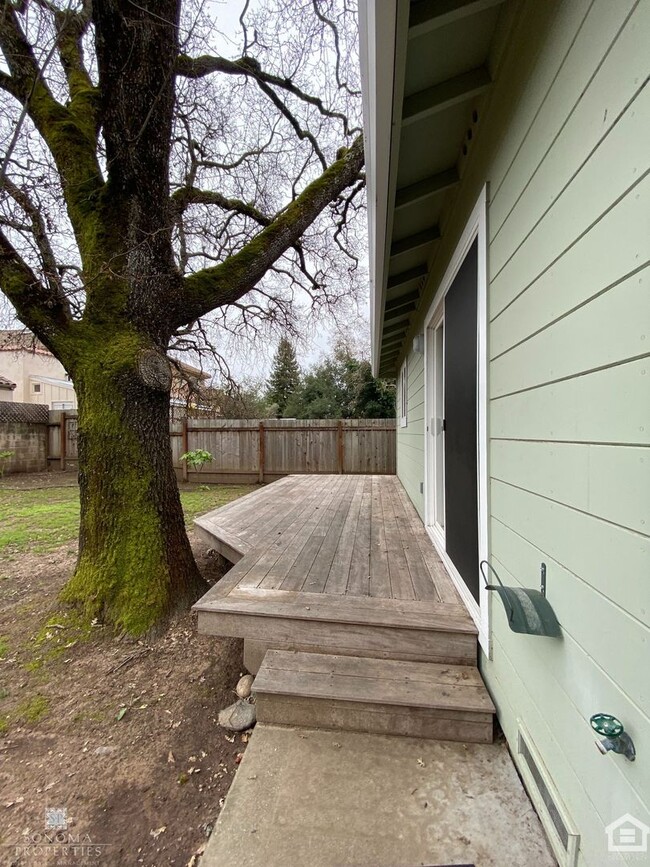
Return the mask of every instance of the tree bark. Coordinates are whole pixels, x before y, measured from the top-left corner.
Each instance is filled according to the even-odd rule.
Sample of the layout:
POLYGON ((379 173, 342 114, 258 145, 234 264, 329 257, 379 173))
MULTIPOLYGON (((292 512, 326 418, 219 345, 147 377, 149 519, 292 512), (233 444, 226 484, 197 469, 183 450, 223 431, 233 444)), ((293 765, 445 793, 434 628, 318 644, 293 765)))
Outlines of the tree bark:
POLYGON ((78 421, 79 477, 81 500, 80 547, 76 571, 61 595, 64 601, 80 604, 88 617, 94 617, 136 636, 150 631, 175 609, 189 605, 206 589, 192 555, 173 468, 169 432, 169 365, 163 355, 129 330, 98 342, 89 334, 81 345, 76 345, 73 379, 79 402, 78 421))

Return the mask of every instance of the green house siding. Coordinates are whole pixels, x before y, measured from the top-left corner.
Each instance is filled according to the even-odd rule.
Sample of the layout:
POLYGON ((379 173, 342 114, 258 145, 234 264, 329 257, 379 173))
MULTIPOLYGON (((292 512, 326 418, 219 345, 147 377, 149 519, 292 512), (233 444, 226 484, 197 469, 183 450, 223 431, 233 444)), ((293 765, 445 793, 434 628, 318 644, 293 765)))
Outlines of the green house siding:
POLYGON ((407 426, 400 427, 398 418, 397 460, 397 473, 421 518, 424 518, 424 497, 420 487, 424 477, 424 361, 422 353, 410 353, 408 360, 408 403, 407 426))
MULTIPOLYGON (((462 170, 462 185, 443 218, 445 230, 420 309, 406 342, 422 329, 425 314, 481 188, 488 183, 489 435, 489 526, 491 559, 505 584, 538 587, 540 562, 547 564, 548 597, 562 625, 563 640, 526 637, 510 632, 499 600, 491 599, 491 659, 482 658, 482 670, 514 753, 520 723, 524 725, 581 837, 579 865, 627 864, 626 856, 608 854, 605 827, 627 812, 650 826, 650 387, 650 292, 649 247, 650 89, 647 85, 650 2, 566 0, 562 3, 525 3, 490 101, 484 125, 462 170), (637 762, 597 752, 588 718, 598 710, 618 715, 637 745, 637 762)), ((419 512, 424 514, 419 485, 424 478, 423 389, 419 374, 409 395, 409 429, 398 429, 398 473, 419 512)), ((414 370, 422 370, 421 356, 409 356, 414 370)))

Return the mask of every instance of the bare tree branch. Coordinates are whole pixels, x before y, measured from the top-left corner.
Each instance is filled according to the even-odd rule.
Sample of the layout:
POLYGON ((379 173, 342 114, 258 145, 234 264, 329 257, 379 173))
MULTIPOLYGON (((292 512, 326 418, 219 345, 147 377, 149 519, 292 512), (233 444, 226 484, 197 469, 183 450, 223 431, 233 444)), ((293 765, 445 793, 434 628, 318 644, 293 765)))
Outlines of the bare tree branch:
POLYGON ((274 221, 239 252, 220 265, 188 276, 184 279, 185 302, 177 314, 177 327, 198 318, 216 307, 236 301, 253 288, 266 272, 288 248, 295 244, 316 216, 344 189, 355 182, 364 163, 363 139, 360 135, 351 147, 320 177, 309 185, 298 198, 287 207, 274 221))
POLYGON ((11 75, 0 79, 0 85, 19 100, 50 150, 57 166, 71 221, 83 256, 86 223, 88 216, 97 206, 96 197, 104 183, 96 154, 96 135, 95 92, 86 88, 82 94, 72 98, 67 107, 60 104, 54 97, 44 80, 33 50, 21 28, 16 11, 5 3, 0 12, 0 46, 8 64, 11 75))
POLYGON ((207 191, 192 187, 184 187, 175 191, 172 195, 172 203, 179 213, 183 213, 190 204, 215 205, 226 211, 232 211, 252 219, 262 226, 267 226, 272 222, 271 218, 263 214, 251 204, 234 198, 228 198, 215 191, 207 191))
POLYGON ((33 330, 38 332, 42 340, 51 348, 55 347, 57 337, 68 328, 72 321, 69 305, 65 296, 51 287, 40 282, 33 271, 25 262, 4 233, 0 229, 0 284, 8 298, 21 312, 22 322, 33 330))
POLYGON ((289 122, 300 140, 308 140, 321 163, 323 169, 327 169, 327 162, 316 138, 310 131, 303 128, 295 115, 268 84, 259 78, 255 78, 259 87, 269 98, 289 122))
POLYGON ((54 253, 49 240, 45 223, 41 214, 25 192, 12 182, 9 178, 5 178, 2 185, 14 201, 19 205, 30 220, 31 230, 42 260, 43 273, 50 289, 53 293, 64 297, 63 288, 54 253))
POLYGON ((198 78, 217 72, 233 75, 239 75, 253 78, 268 96, 271 91, 270 85, 286 91, 304 102, 313 106, 325 117, 338 120, 342 123, 345 136, 353 135, 359 132, 359 128, 350 128, 348 119, 343 113, 327 109, 321 99, 306 92, 293 83, 290 78, 285 78, 265 72, 254 58, 246 56, 234 61, 219 56, 205 55, 196 58, 192 58, 186 55, 180 55, 177 60, 176 70, 179 75, 189 78, 198 78))
POLYGON ((313 9, 318 19, 330 29, 333 35, 335 46, 336 61, 335 66, 335 72, 337 84, 339 88, 344 89, 351 95, 355 97, 361 97, 360 91, 351 89, 346 81, 343 81, 341 77, 341 52, 338 26, 322 12, 319 7, 319 0, 312 0, 313 9))

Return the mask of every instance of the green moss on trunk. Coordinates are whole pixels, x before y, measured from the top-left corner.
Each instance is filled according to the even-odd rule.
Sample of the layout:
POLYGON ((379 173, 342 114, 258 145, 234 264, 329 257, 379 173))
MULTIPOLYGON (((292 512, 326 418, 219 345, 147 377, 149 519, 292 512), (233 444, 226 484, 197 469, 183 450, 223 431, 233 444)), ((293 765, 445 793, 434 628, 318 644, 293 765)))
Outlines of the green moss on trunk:
POLYGON ((62 592, 62 600, 80 605, 87 617, 96 617, 130 634, 139 635, 151 630, 173 610, 194 601, 204 588, 195 564, 185 530, 181 503, 172 466, 169 439, 169 393, 148 387, 139 376, 137 361, 142 350, 151 348, 133 332, 125 331, 108 337, 89 331, 75 345, 74 381, 79 400, 78 437, 81 503, 80 550, 76 571, 62 592))

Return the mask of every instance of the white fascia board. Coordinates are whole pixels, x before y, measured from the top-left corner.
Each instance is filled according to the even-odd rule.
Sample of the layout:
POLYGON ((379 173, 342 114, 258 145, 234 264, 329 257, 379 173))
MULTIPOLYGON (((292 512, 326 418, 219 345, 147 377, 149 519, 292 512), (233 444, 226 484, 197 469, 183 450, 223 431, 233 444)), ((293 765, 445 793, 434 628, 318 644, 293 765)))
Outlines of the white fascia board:
POLYGON ((68 380, 64 380, 56 378, 37 375, 29 375, 30 382, 44 383, 61 388, 72 390, 74 389, 73 383, 68 380))
POLYGON ((378 370, 385 290, 384 267, 387 238, 390 167, 393 113, 395 64, 398 10, 398 0, 360 0, 359 7, 360 39, 360 54, 367 190, 370 290, 371 353, 373 374, 377 376, 378 370))

